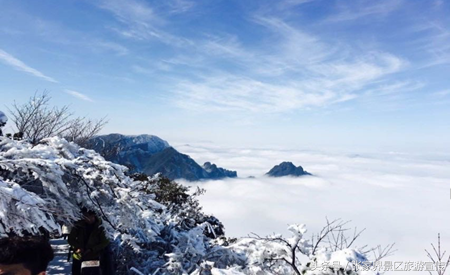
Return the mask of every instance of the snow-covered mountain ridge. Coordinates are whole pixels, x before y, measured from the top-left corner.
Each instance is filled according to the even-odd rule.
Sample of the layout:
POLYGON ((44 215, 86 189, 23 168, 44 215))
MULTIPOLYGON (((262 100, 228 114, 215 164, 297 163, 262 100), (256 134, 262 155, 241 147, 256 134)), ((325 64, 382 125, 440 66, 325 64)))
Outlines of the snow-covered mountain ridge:
POLYGON ((208 162, 201 166, 194 161, 190 156, 181 153, 169 145, 168 142, 154 135, 135 135, 110 134, 91 138, 87 143, 87 147, 94 150, 102 155, 108 160, 126 166, 133 172, 145 173, 151 176, 157 173, 161 173, 162 175, 171 179, 185 179, 190 181, 194 181, 206 179, 219 179, 229 177, 237 177, 237 172, 226 170, 208 162))

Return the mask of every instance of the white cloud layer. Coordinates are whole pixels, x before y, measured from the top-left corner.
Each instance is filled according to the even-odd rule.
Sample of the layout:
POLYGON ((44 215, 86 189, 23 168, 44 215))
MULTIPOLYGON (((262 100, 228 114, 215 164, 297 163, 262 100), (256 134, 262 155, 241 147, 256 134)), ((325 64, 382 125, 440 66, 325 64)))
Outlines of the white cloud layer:
POLYGON ((0 49, 0 61, 10 66, 19 71, 22 71, 30 74, 43 79, 50 82, 56 83, 58 82, 54 79, 50 77, 45 75, 41 72, 25 64, 25 63, 6 52, 0 49))
POLYGON ((224 168, 237 170, 240 178, 196 183, 207 190, 206 194, 200 198, 205 211, 218 217, 224 223, 228 236, 243 236, 253 232, 264 235, 275 232, 284 233, 287 224, 298 223, 306 223, 313 234, 324 225, 326 216, 331 219, 338 218, 352 221, 352 226, 367 228, 357 245, 369 244, 371 246, 396 242, 397 253, 389 260, 427 261, 424 251, 436 239, 437 233, 441 233, 444 247, 449 243, 449 180, 450 172, 448 155, 439 156, 411 155, 396 153, 362 155, 305 151, 229 148, 225 149, 211 145, 205 147, 190 145, 180 145, 175 147, 180 151, 188 154, 200 163, 211 161, 224 168), (295 165, 301 165, 315 176, 296 178, 269 178, 262 175, 282 161, 293 161, 295 165), (253 175, 257 178, 246 178, 253 175))

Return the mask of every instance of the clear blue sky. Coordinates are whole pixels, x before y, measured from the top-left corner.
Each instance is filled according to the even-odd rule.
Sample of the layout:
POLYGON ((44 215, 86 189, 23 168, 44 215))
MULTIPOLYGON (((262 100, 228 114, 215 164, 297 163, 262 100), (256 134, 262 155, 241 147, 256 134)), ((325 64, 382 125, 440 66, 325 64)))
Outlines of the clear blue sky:
POLYGON ((110 121, 104 131, 130 134, 147 133, 157 135, 169 141, 210 141, 220 144, 239 144, 245 146, 283 146, 303 149, 316 148, 354 148, 373 150, 409 150, 449 152, 450 132, 450 70, 449 1, 414 1, 406 0, 372 1, 291 0, 271 1, 168 0, 164 1, 112 0, 11 1, 0 0, 0 91, 3 110, 14 101, 23 102, 36 91, 49 90, 56 105, 70 104, 77 114, 96 118, 107 115, 110 121))

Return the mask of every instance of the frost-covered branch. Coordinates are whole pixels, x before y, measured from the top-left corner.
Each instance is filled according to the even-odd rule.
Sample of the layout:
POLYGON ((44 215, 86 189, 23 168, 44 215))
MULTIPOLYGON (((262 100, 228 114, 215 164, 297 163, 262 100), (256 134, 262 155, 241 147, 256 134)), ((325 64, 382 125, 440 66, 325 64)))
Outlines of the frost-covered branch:
POLYGON ((26 103, 22 104, 14 103, 9 111, 11 115, 11 119, 20 135, 29 140, 32 144, 36 144, 42 139, 55 136, 66 137, 69 141, 73 141, 83 145, 87 140, 98 133, 107 122, 106 117, 96 121, 82 117, 74 117, 68 106, 56 107, 50 107, 48 102, 52 99, 46 91, 41 94, 35 93, 26 103))
MULTIPOLYGON (((199 267, 204 260, 219 245, 210 244, 210 240, 224 235, 222 224, 215 217, 203 214, 196 197, 187 193, 188 189, 174 182, 158 176, 135 179, 127 175, 127 168, 107 161, 99 154, 58 137, 44 139, 37 144, 0 137, 0 234, 22 234, 26 233, 37 234, 58 232, 61 224, 70 224, 80 218, 79 208, 84 207, 96 211, 112 241, 114 253, 122 272, 133 266, 140 270, 151 271, 160 270, 159 274, 177 274, 194 270, 199 267)), ((203 190, 197 190, 194 194, 199 195, 203 190)))
POLYGON ((326 218, 327 223, 316 236, 312 236, 313 249, 312 250, 312 255, 315 255, 320 245, 330 234, 334 234, 337 233, 343 237, 343 233, 346 229, 343 228, 344 226, 350 222, 351 221, 342 221, 341 219, 337 219, 332 221, 330 221, 326 218))

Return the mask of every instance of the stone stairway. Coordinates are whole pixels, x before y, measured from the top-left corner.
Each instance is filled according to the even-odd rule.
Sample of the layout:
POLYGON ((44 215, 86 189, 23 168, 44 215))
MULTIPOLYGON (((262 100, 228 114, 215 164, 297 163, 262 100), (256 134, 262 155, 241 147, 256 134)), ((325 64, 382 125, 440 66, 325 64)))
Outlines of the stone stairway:
POLYGON ((69 247, 66 240, 60 239, 51 239, 50 242, 54 251, 54 255, 56 256, 54 258, 49 264, 47 274, 57 275, 55 274, 62 275, 71 274, 71 262, 68 262, 67 259, 69 247))

